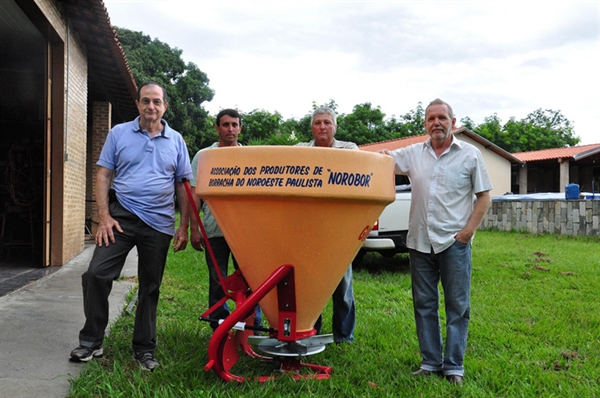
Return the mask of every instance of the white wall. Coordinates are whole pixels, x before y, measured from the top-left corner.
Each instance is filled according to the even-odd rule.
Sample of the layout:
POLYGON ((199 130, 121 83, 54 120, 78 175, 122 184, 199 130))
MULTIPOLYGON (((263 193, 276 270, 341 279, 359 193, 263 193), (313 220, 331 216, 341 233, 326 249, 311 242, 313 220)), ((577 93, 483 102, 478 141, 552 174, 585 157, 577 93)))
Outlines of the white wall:
POLYGON ((458 139, 471 144, 478 148, 481 152, 493 186, 491 193, 492 197, 497 196, 501 196, 508 192, 511 192, 511 162, 505 158, 488 149, 465 135, 460 133, 455 135, 458 139))

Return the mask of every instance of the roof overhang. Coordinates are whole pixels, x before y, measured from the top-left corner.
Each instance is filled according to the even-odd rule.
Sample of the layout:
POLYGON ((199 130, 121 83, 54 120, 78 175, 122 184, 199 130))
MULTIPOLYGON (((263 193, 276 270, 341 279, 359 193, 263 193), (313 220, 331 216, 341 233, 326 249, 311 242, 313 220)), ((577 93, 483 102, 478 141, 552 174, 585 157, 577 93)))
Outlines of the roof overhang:
POLYGON ((114 116, 121 121, 131 120, 139 114, 134 101, 137 94, 137 87, 124 53, 123 49, 118 40, 116 32, 111 24, 107 10, 102 0, 58 0, 63 5, 68 19, 81 43, 85 45, 87 51, 88 67, 88 88, 90 100, 106 100, 112 104, 114 116))
POLYGON ((600 155, 600 147, 597 147, 581 153, 574 155, 573 158, 574 161, 577 161, 588 158, 595 155, 600 155))
POLYGON ((453 132, 455 136, 458 135, 464 135, 483 146, 484 148, 488 149, 513 163, 515 163, 518 165, 523 165, 526 163, 500 147, 490 141, 479 135, 471 131, 464 127, 460 127, 453 132))

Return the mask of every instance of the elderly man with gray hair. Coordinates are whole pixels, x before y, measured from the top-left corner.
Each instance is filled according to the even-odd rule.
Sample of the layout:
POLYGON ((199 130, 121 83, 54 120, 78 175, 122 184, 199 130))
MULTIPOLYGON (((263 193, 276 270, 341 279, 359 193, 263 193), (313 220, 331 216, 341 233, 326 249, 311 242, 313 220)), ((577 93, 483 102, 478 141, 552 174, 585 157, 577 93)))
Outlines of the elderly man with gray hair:
MULTIPOLYGON (((352 265, 350 264, 347 270, 332 296, 333 300, 333 313, 332 326, 335 343, 345 342, 350 343, 355 339, 353 335, 356 319, 356 313, 352 282, 352 265)), ((314 139, 309 142, 296 144, 298 146, 321 147, 359 150, 358 146, 354 143, 350 142, 339 141, 334 138, 337 131, 337 118, 335 113, 331 108, 325 107, 319 107, 313 111, 311 122, 311 126, 312 134, 314 139)), ((322 316, 320 316, 315 325, 315 329, 320 333, 322 322, 322 316)))
POLYGON ((481 152, 474 146, 453 136, 456 120, 450 104, 436 98, 425 109, 424 127, 430 137, 427 141, 391 151, 386 149, 379 151, 393 157, 397 174, 408 175, 412 184, 412 200, 410 209, 407 245, 409 249, 412 292, 417 335, 422 359, 420 367, 412 375, 424 378, 433 375, 445 376, 450 383, 462 384, 464 380, 464 362, 470 317, 470 297, 472 266, 472 243, 474 235, 490 204, 490 192, 492 186, 481 152), (441 297, 439 290, 440 282, 443 290, 446 321, 445 345, 442 339, 439 305, 441 297))

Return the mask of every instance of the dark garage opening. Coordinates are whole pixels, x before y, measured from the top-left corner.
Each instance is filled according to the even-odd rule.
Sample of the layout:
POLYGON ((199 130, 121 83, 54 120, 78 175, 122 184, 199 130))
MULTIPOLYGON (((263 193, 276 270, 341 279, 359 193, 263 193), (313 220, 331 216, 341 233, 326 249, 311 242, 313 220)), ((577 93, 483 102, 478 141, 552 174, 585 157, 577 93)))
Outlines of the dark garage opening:
POLYGON ((1 228, 0 251, 0 296, 6 290, 38 278, 37 273, 50 271, 43 269, 42 249, 44 181, 44 159, 46 104, 46 40, 13 0, 0 3, 0 108, 0 222, 1 228))

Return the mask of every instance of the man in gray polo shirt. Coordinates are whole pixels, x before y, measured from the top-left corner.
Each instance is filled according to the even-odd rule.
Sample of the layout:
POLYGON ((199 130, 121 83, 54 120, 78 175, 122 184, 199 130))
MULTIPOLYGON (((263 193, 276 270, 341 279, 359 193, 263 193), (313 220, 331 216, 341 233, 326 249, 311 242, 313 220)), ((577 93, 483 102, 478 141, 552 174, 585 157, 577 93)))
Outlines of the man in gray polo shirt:
MULTIPOLYGON (((356 318, 355 302, 353 291, 353 284, 352 265, 350 264, 347 270, 332 296, 333 302, 333 309, 332 326, 335 343, 351 343, 354 339, 353 333, 355 328, 356 318)), ((314 110, 311 119, 311 130, 314 139, 309 142, 303 143, 298 143, 297 146, 321 147, 360 150, 355 143, 336 140, 334 137, 337 131, 337 118, 335 113, 331 108, 325 107, 321 107, 314 110)), ((321 333, 322 319, 321 315, 314 326, 318 333, 321 333)))
MULTIPOLYGON (((192 188, 196 187, 197 172, 198 162, 204 149, 242 146, 238 141, 238 137, 242 130, 242 122, 239 113, 233 109, 224 109, 217 114, 215 128, 219 136, 219 140, 210 146, 197 152, 192 161, 192 169, 193 177, 190 182, 192 188)), ((239 269, 237 263, 223 234, 206 202, 202 202, 202 209, 204 216, 202 221, 220 273, 223 278, 228 276, 229 259, 231 258, 235 269, 239 269)), ((209 287, 208 304, 210 309, 224 297, 225 293, 221 287, 215 266, 210 255, 206 252, 205 256, 209 272, 209 287)), ((197 221, 190 209, 190 244, 197 250, 202 251, 206 244, 200 232, 197 221)), ((227 317, 231 313, 226 302, 209 314, 211 327, 214 331, 219 325, 218 321, 227 317)), ((257 306, 255 312, 254 327, 261 327, 262 315, 261 308, 257 306)), ((197 209, 199 209, 201 201, 193 188, 192 195, 197 209)))

